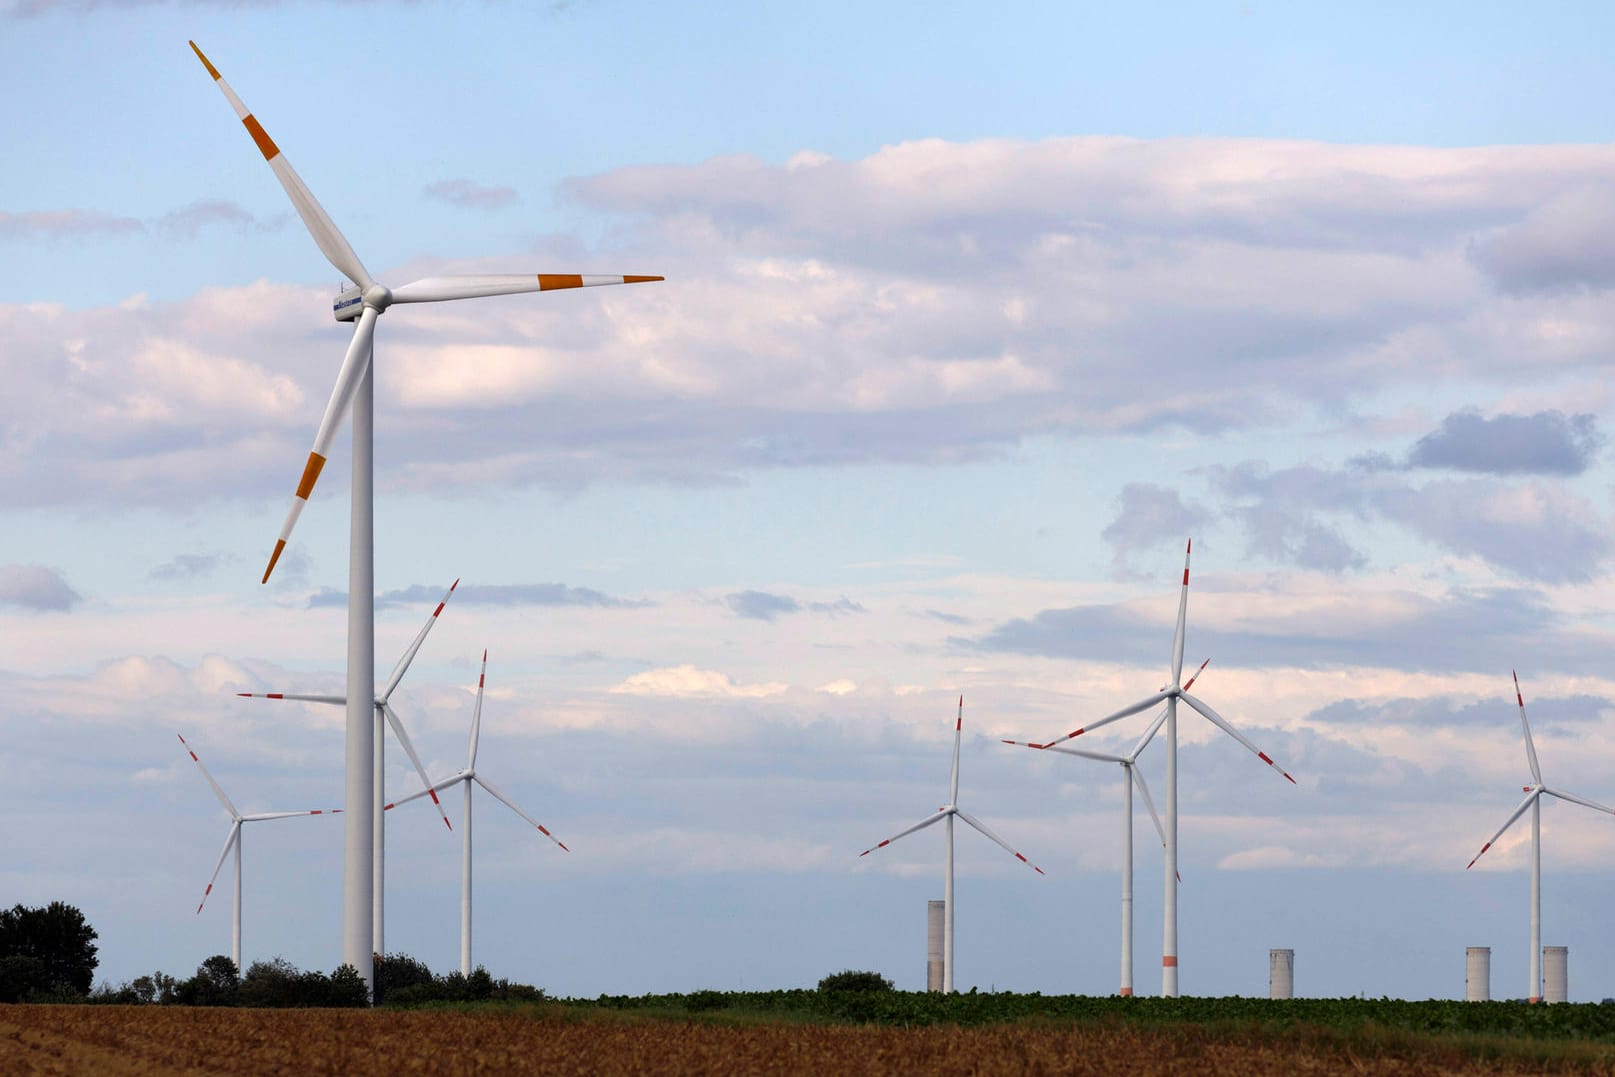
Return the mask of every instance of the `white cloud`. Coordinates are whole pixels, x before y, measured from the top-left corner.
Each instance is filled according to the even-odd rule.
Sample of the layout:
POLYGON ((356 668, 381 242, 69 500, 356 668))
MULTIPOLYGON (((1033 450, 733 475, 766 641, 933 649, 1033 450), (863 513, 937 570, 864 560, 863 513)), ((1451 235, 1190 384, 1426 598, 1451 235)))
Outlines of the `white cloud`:
POLYGON ((692 665, 686 664, 680 666, 656 669, 634 675, 608 690, 617 694, 682 697, 750 698, 755 699, 778 695, 785 692, 789 686, 782 683, 737 684, 725 673, 698 669, 692 665))

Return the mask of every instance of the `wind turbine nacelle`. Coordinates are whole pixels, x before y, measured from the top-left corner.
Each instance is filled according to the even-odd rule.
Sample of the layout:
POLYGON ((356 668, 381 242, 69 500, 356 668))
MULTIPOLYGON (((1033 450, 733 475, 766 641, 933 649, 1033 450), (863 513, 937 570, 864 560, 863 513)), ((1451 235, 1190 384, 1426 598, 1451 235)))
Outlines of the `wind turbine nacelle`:
POLYGON ((363 309, 363 289, 357 286, 353 286, 342 291, 333 303, 333 315, 338 322, 352 322, 358 319, 363 309))

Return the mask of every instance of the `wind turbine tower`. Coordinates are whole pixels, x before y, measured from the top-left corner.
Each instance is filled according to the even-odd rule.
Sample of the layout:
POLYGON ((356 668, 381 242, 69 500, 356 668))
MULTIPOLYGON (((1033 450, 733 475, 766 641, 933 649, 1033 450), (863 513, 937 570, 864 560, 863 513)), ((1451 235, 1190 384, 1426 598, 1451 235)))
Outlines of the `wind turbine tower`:
POLYGON ((1182 680, 1182 663, 1186 630, 1186 613, 1189 590, 1191 542, 1187 545, 1178 612, 1171 655, 1170 682, 1153 695, 1044 744, 1046 749, 1166 702, 1165 728, 1167 740, 1166 779, 1166 808, 1163 923, 1162 997, 1177 997, 1179 993, 1178 938, 1178 743, 1177 726, 1178 702, 1184 703, 1241 744, 1293 784, 1294 779, 1207 704, 1190 694, 1182 680))
POLYGON ((978 820, 958 807, 960 742, 962 734, 962 695, 956 725, 951 772, 949 801, 935 813, 859 854, 865 856, 906 836, 941 821, 946 822, 943 964, 943 993, 952 993, 954 989, 954 818, 958 818, 1000 846, 1041 875, 1045 873, 978 820))
POLYGON ((354 330, 293 499, 262 579, 266 584, 316 483, 344 417, 352 409, 353 474, 350 525, 349 596, 345 757, 345 844, 343 897, 343 961, 355 967, 373 990, 373 858, 375 735, 373 716, 374 654, 374 556, 373 533, 374 422, 373 337, 378 318, 394 305, 663 280, 661 276, 587 276, 576 274, 517 274, 428 277, 391 289, 373 278, 340 231, 267 132, 193 41, 190 45, 239 118, 326 259, 355 286, 338 297, 333 312, 338 321, 353 321, 354 330))
POLYGON ((1530 985, 1527 997, 1532 1004, 1543 1000, 1541 922, 1541 847, 1540 814, 1541 800, 1544 794, 1615 816, 1615 809, 1544 784, 1517 677, 1514 672, 1514 683, 1519 710, 1527 762, 1532 776, 1532 783, 1523 787, 1526 797, 1465 868, 1471 868, 1529 807, 1531 814, 1530 951, 1529 969, 1530 985))
POLYGON ((457 784, 463 784, 464 808, 462 832, 461 973, 468 976, 472 971, 472 884, 472 809, 473 783, 481 786, 564 851, 569 852, 569 848, 476 770, 480 731, 480 722, 486 676, 487 654, 485 649, 471 724, 466 768, 455 775, 385 806, 386 811, 430 794, 435 801, 437 792, 457 784))

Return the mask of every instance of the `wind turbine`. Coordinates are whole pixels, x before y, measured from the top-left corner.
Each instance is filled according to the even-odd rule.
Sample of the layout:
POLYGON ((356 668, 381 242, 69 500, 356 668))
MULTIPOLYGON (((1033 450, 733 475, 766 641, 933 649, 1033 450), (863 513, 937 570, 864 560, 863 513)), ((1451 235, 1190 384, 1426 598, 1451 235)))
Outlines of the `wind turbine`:
MULTIPOLYGON (((1120 765, 1124 773, 1121 921, 1121 976, 1120 995, 1126 997, 1134 995, 1133 972, 1133 790, 1135 784, 1149 812, 1164 849, 1166 842, 1166 833, 1137 762, 1140 756, 1166 721, 1167 713, 1164 706, 1129 753, 1120 755, 1033 743, 1004 740, 1006 744, 1056 752, 1120 765)), ((1208 658, 1183 687, 1187 691, 1209 662, 1208 658)))
POLYGON ((464 784, 464 810, 462 831, 461 970, 463 975, 470 975, 472 967, 472 783, 479 784, 490 794, 503 803, 564 851, 570 850, 545 827, 515 804, 511 798, 491 783, 476 770, 481 714, 486 674, 487 654, 485 649, 471 724, 466 767, 455 775, 385 806, 386 811, 431 794, 435 800, 437 792, 456 784, 464 784))
POLYGON ((1517 673, 1513 673, 1528 765, 1532 774, 1532 784, 1522 787, 1527 796, 1465 868, 1471 868, 1529 807, 1531 812, 1530 960, 1529 965, 1530 984, 1528 998, 1531 1003, 1539 1003, 1542 997, 1541 890, 1540 810, 1542 795, 1548 795, 1615 816, 1615 809, 1545 785, 1543 781, 1518 682, 1517 673))
MULTIPOLYGON (((392 728, 420 778, 425 792, 430 794, 446 826, 452 828, 421 761, 401 721, 388 702, 460 581, 456 579, 432 612, 396 665, 383 688, 372 696, 375 723, 373 788, 376 802, 373 806, 372 859, 372 947, 374 953, 384 954, 384 920, 385 836, 384 817, 380 802, 384 794, 384 723, 392 728)), ((296 701, 346 706, 349 697, 306 693, 243 693, 241 697, 296 701)))
POLYGON ((245 823, 303 816, 313 816, 339 813, 341 809, 242 814, 223 791, 183 736, 179 735, 180 741, 207 781, 232 820, 225 844, 196 911, 200 914, 226 859, 234 849, 234 890, 231 957, 236 967, 238 976, 242 974, 241 934, 242 914, 242 831, 245 823))
POLYGON ((1045 744, 1048 748, 1146 710, 1164 701, 1167 705, 1165 724, 1167 738, 1166 783, 1166 848, 1164 873, 1162 997, 1178 997, 1178 953, 1177 910, 1178 858, 1177 703, 1181 700, 1294 784, 1294 779, 1208 705, 1188 693, 1188 685, 1181 684, 1182 660, 1185 640, 1191 542, 1187 546, 1171 660, 1171 678, 1169 684, 1153 695, 1045 744))
POLYGON ((339 296, 332 310, 338 321, 355 321, 355 328, 288 513, 262 578, 266 583, 318 478, 346 411, 353 409, 353 469, 351 499, 345 789, 346 809, 343 916, 343 960, 358 970, 368 986, 373 987, 372 835, 374 824, 374 736, 368 699, 374 682, 373 424, 374 413, 372 343, 376 321, 391 305, 662 280, 661 276, 586 276, 575 274, 526 274, 428 277, 392 290, 374 280, 340 231, 269 135, 193 41, 191 47, 230 104, 286 192, 322 254, 355 285, 339 296))
POLYGON ((1000 846, 1041 875, 1047 874, 975 818, 958 807, 959 761, 962 730, 962 695, 959 701, 952 760, 949 802, 932 815, 859 854, 865 856, 910 834, 946 820, 945 859, 943 986, 944 993, 953 993, 954 915, 954 818, 957 817, 1000 846))

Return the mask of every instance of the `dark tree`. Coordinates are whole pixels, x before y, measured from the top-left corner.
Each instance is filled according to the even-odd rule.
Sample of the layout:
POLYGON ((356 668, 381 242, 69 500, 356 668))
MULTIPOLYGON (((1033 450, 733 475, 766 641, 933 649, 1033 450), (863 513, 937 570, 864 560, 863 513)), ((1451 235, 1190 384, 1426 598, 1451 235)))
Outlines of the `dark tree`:
POLYGON ((892 981, 875 972, 867 971, 847 970, 824 977, 817 986, 820 991, 891 991, 895 987, 892 981))
POLYGON ((8 910, 0 911, 0 958, 34 958, 44 968, 45 990, 56 991, 67 989, 82 995, 89 992, 97 962, 96 931, 86 922, 81 910, 59 901, 42 908, 30 908, 19 904, 8 910))
POLYGON ((401 997, 406 999, 430 992, 436 982, 433 973, 425 963, 405 953, 393 953, 375 961, 375 1000, 377 1004, 394 999, 401 992, 409 992, 401 997))
POLYGON ((32 994, 46 991, 49 987, 43 964, 34 957, 8 956, 0 958, 0 1003, 14 1003, 23 1001, 32 994))
POLYGON ((368 1007, 371 1003, 371 994, 359 972, 352 965, 342 964, 334 971, 329 980, 329 988, 325 1005, 336 1007, 368 1007))
POLYGON ((223 954, 210 957, 199 966, 195 975, 179 988, 179 993, 185 1004, 203 1006, 230 1006, 236 1004, 240 984, 235 964, 231 958, 223 954))

